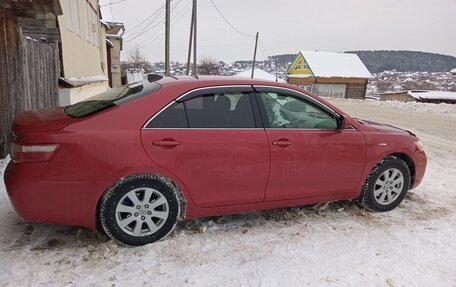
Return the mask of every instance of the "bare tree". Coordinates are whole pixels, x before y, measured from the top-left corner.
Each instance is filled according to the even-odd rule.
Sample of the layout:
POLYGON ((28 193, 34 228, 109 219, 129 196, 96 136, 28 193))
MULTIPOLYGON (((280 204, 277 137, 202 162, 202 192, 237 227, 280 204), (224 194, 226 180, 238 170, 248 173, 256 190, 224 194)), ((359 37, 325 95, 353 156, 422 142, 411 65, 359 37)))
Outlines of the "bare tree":
POLYGON ((131 50, 127 53, 128 55, 128 66, 131 68, 145 68, 145 67, 148 63, 138 46, 135 46, 135 48, 131 50))
POLYGON ((216 59, 209 57, 205 57, 201 59, 199 64, 197 68, 198 68, 198 73, 202 75, 219 75, 220 73, 220 69, 218 61, 216 59))

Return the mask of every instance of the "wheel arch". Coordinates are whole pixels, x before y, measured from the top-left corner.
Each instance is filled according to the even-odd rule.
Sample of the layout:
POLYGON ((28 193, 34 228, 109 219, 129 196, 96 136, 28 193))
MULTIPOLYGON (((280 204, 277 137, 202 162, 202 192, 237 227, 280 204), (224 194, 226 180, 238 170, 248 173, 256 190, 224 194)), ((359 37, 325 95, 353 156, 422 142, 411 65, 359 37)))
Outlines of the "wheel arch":
POLYGON ((403 160, 407 165, 409 169, 411 178, 410 183, 410 187, 413 186, 413 182, 415 181, 415 164, 413 160, 409 155, 405 153, 397 152, 398 153, 393 153, 388 156, 395 156, 403 160))

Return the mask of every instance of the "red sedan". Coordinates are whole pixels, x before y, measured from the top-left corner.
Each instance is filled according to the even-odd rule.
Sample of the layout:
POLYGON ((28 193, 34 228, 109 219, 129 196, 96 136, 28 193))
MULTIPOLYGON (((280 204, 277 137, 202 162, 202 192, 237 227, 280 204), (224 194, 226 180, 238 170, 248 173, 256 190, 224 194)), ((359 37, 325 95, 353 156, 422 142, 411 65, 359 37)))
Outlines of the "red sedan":
POLYGON ((15 138, 11 154, 12 160, 7 168, 4 178, 10 199, 19 215, 29 221, 82 226, 95 230, 101 228, 118 243, 133 246, 142 245, 162 239, 171 232, 179 220, 256 210, 268 209, 341 200, 356 200, 371 211, 390 211, 401 202, 408 190, 420 184, 426 168, 426 157, 421 143, 413 133, 388 125, 352 118, 327 102, 297 87, 279 83, 227 77, 166 77, 157 81, 146 81, 111 90, 79 103, 63 108, 25 112, 16 117, 13 128, 15 138))

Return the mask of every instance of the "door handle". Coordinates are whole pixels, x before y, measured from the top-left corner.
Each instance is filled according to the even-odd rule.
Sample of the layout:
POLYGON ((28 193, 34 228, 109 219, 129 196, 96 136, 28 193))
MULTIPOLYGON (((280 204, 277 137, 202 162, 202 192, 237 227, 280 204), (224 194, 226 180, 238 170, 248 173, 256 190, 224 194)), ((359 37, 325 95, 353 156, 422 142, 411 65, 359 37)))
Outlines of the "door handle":
POLYGON ((163 140, 159 141, 154 141, 153 144, 155 146, 159 146, 172 147, 177 146, 182 144, 182 142, 173 140, 163 140))
POLYGON ((278 139, 280 140, 274 141, 272 143, 273 145, 282 146, 288 146, 294 144, 290 141, 285 139, 278 139))

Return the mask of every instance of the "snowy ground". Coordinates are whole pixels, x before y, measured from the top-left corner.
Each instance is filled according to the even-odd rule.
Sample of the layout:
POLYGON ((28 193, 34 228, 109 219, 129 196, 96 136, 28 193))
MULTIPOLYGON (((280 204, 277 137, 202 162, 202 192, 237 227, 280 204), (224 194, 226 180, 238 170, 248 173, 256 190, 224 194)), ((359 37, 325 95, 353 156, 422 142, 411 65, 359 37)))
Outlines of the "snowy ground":
MULTIPOLYGON (((67 285, 92 286, 227 286, 456 286, 456 115, 456 106, 443 108, 452 110, 452 115, 438 107, 402 107, 390 103, 331 100, 338 106, 353 115, 394 124, 414 131, 423 141, 429 157, 428 172, 421 186, 409 194, 399 208, 392 212, 380 214, 369 213, 349 202, 251 213, 189 222, 186 226, 181 226, 172 236, 161 242, 140 248, 123 248, 100 236, 80 228, 27 223, 18 218, 10 205, 2 183, 0 183, 0 286, 63 286, 67 285)), ((0 161, 0 176, 7 162, 0 161)))

